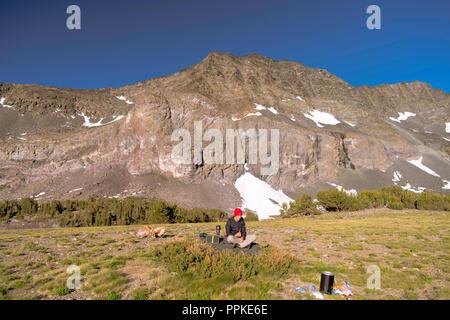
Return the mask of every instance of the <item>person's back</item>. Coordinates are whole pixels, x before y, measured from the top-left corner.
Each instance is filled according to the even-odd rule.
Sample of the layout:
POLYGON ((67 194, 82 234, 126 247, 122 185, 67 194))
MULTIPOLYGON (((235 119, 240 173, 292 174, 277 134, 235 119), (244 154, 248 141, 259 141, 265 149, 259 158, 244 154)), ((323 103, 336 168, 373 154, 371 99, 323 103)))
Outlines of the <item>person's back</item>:
POLYGON ((231 243, 239 243, 241 247, 245 247, 252 243, 256 239, 256 235, 247 235, 245 221, 242 217, 242 210, 237 207, 234 211, 234 216, 227 221, 225 228, 225 236, 227 237, 227 241, 231 243))

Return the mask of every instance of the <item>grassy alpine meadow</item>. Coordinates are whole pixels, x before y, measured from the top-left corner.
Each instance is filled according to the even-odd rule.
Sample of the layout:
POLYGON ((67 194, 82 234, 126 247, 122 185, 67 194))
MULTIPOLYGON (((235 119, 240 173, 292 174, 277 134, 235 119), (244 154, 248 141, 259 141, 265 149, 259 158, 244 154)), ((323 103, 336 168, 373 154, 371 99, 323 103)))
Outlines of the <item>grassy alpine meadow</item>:
MULTIPOLYGON (((337 212, 294 218, 247 222, 248 232, 258 236, 257 242, 262 248, 260 254, 253 256, 227 251, 219 252, 197 239, 199 232, 214 233, 216 223, 168 224, 163 225, 170 237, 155 239, 136 239, 135 232, 142 226, 136 225, 126 226, 0 230, 0 299, 128 299, 143 300, 166 299, 315 299, 307 293, 296 293, 295 288, 313 284, 318 289, 322 270, 335 273, 335 282, 349 281, 353 292, 352 299, 450 299, 449 224, 450 213, 445 211, 372 209, 352 212, 337 212), (368 266, 379 266, 381 278, 381 289, 367 289, 368 266), (80 289, 70 290, 66 283, 71 274, 66 271, 70 265, 78 266, 80 274, 80 289)), ((347 299, 339 296, 325 295, 323 299, 347 299)))

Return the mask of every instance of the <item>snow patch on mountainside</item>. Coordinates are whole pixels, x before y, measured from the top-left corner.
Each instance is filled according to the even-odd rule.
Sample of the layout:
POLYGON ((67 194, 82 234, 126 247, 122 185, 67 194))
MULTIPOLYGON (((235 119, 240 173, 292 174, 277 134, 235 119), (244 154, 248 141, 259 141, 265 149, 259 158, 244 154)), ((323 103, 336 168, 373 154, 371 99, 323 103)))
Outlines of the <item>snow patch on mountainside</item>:
POLYGON ((278 111, 273 107, 266 107, 262 105, 255 103, 254 102, 255 108, 255 109, 260 111, 263 110, 268 110, 273 113, 276 114, 278 114, 278 111))
MULTIPOLYGON (((416 188, 410 185, 412 184, 408 183, 404 186, 399 185, 403 190, 407 190, 411 191, 415 193, 420 193, 422 192, 427 189, 423 187, 418 187, 416 188)), ((398 185, 398 183, 402 178, 402 176, 400 172, 398 171, 394 171, 392 180, 395 185, 398 185)))
POLYGON ((269 107, 268 110, 273 113, 276 114, 278 114, 278 111, 273 107, 269 107))
POLYGON ((445 128, 446 133, 450 133, 450 122, 447 122, 446 125, 446 130, 445 128))
POLYGON ((355 127, 355 124, 353 124, 347 121, 344 120, 342 121, 352 127, 355 127))
POLYGON ((13 109, 14 107, 10 105, 5 105, 4 103, 5 99, 6 98, 2 97, 0 99, 0 105, 5 108, 11 108, 13 109))
POLYGON ((422 164, 423 156, 422 156, 417 160, 409 160, 408 162, 412 164, 420 169, 425 172, 431 175, 438 177, 440 177, 440 175, 439 175, 435 172, 429 168, 422 164))
POLYGON ((443 189, 450 190, 450 181, 446 180, 442 180, 442 181, 445 185, 441 188, 443 189))
POLYGON ((254 103, 256 111, 257 110, 264 110, 268 109, 266 107, 256 103, 254 103))
POLYGON ((45 192, 42 192, 38 193, 38 194, 33 197, 35 198, 40 198, 38 197, 42 196, 46 194, 45 192))
POLYGON ((398 184, 396 183, 399 182, 401 180, 402 176, 400 172, 399 171, 396 171, 393 173, 393 177, 392 182, 394 182, 394 184, 398 184))
POLYGON ((128 100, 126 97, 122 96, 116 96, 117 99, 124 101, 128 104, 133 104, 133 102, 128 100))
MULTIPOLYGON (((261 116, 263 115, 259 112, 254 112, 256 113, 250 113, 244 116, 242 119, 250 116, 261 116)), ((232 119, 232 121, 237 121, 241 120, 241 118, 237 118, 233 116, 232 119)))
POLYGON ((236 180, 234 185, 240 194, 243 201, 242 207, 256 212, 260 219, 267 219, 274 215, 279 215, 279 211, 283 202, 289 203, 294 200, 284 194, 282 190, 275 190, 267 183, 257 178, 250 173, 246 172, 236 180))
POLYGON ((255 112, 257 113, 250 113, 245 116, 244 117, 244 118, 250 116, 259 116, 263 115, 259 112, 255 112))
POLYGON ((333 183, 328 182, 326 182, 330 185, 334 187, 340 191, 342 191, 350 195, 354 195, 355 196, 357 195, 357 191, 354 189, 347 190, 345 189, 341 186, 333 183))
POLYGON ((418 187, 416 188, 412 187, 408 182, 405 186, 401 186, 401 187, 403 190, 407 190, 411 191, 415 193, 421 193, 427 189, 423 187, 418 187))
POLYGON ((309 114, 305 113, 304 114, 305 117, 310 119, 315 122, 318 127, 324 127, 320 124, 336 125, 341 122, 335 118, 332 114, 326 112, 322 112, 318 110, 314 110, 309 112, 309 114))
POLYGON ((95 127, 100 126, 103 124, 101 123, 103 119, 102 117, 98 122, 94 123, 91 123, 90 121, 90 117, 86 116, 83 111, 82 113, 78 114, 84 118, 84 123, 81 125, 88 127, 95 127))
POLYGON ((411 112, 407 112, 401 113, 403 112, 398 112, 399 116, 397 118, 391 117, 389 117, 390 120, 395 121, 399 123, 402 121, 406 120, 410 117, 416 116, 416 114, 411 112))
POLYGON ((103 119, 101 117, 99 121, 95 123, 91 123, 90 121, 90 117, 86 116, 83 112, 78 115, 82 116, 84 119, 84 123, 81 125, 88 127, 95 127, 107 125, 117 121, 123 118, 125 116, 121 115, 117 116, 113 116, 113 120, 110 120, 112 121, 106 123, 102 123, 103 119))

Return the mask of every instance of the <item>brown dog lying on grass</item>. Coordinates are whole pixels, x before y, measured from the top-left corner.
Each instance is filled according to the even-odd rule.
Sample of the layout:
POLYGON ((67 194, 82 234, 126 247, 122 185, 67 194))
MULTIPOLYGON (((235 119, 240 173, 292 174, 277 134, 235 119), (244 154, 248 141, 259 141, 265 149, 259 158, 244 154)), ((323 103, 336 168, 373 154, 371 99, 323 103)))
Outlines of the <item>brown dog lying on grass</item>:
POLYGON ((162 237, 165 233, 165 229, 163 228, 154 228, 150 226, 144 226, 144 227, 140 229, 136 232, 136 236, 139 238, 143 238, 147 237, 152 238, 157 238, 162 237))

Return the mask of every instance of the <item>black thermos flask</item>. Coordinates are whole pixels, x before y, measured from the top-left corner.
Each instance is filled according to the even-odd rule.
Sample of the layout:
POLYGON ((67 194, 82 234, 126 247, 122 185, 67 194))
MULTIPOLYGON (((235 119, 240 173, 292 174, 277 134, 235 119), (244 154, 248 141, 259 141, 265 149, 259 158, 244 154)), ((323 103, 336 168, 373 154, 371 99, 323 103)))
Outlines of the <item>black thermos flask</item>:
POLYGON ((320 288, 320 292, 327 294, 331 294, 332 292, 334 281, 334 274, 330 272, 326 271, 323 271, 321 275, 320 288))
POLYGON ((220 225, 216 225, 216 233, 219 237, 220 234, 220 232, 221 228, 220 225))

